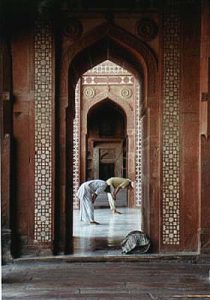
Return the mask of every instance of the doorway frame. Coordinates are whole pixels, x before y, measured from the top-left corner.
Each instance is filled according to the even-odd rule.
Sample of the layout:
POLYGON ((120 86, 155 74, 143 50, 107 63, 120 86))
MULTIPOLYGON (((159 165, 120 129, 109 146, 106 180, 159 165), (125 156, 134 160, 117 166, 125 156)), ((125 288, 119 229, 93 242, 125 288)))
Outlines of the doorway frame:
MULTIPOLYGON (((154 251, 158 253, 160 245, 160 192, 159 188, 160 184, 160 176, 158 171, 160 166, 160 152, 158 156, 152 149, 160 147, 160 136, 159 131, 160 121, 159 106, 157 102, 158 97, 156 88, 157 86, 158 70, 157 59, 152 49, 143 42, 121 28, 111 23, 107 23, 93 29, 82 38, 80 42, 76 42, 64 51, 62 59, 60 78, 59 100, 59 135, 58 140, 60 141, 58 154, 60 159, 57 169, 56 177, 59 178, 59 190, 57 195, 56 202, 59 207, 59 212, 57 216, 55 232, 57 245, 57 249, 66 253, 71 253, 72 237, 71 239, 73 212, 73 196, 72 167, 73 159, 72 154, 73 138, 72 134, 73 128, 75 89, 77 81, 82 74, 93 66, 85 57, 96 44, 102 45, 106 39, 120 50, 120 54, 109 51, 110 60, 130 70, 142 84, 143 93, 142 102, 143 100, 142 115, 146 114, 150 111, 147 127, 145 131, 150 139, 151 148, 147 149, 149 162, 148 179, 145 183, 148 187, 149 191, 149 199, 143 199, 151 203, 150 206, 156 213, 155 218, 153 212, 149 212, 149 222, 150 226, 149 231, 145 229, 153 241, 154 251), (151 120, 155 120, 156 128, 151 125, 151 120), (151 177, 150 174, 157 175, 151 177), (126 62, 124 56, 127 58, 126 62)), ((105 60, 107 55, 107 48, 103 48, 101 53, 95 53, 92 62, 95 65, 105 60)))

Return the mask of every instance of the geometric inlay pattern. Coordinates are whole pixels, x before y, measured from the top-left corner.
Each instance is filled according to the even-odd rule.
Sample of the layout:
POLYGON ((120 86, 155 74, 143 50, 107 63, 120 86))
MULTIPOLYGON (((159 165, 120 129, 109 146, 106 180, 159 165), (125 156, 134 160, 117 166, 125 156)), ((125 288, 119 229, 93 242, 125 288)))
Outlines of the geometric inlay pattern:
POLYGON ((75 117, 73 123, 73 206, 74 210, 79 208, 79 200, 76 196, 76 194, 78 190, 80 182, 80 85, 81 80, 80 78, 76 86, 75 93, 75 117))
POLYGON ((131 97, 132 93, 132 90, 130 88, 126 87, 124 87, 121 91, 121 96, 126 99, 131 97))
POLYGON ((135 149, 135 169, 136 167, 135 174, 136 172, 135 178, 136 176, 135 183, 135 189, 136 205, 137 207, 141 206, 142 198, 142 122, 140 118, 141 105, 141 101, 140 96, 141 95, 140 86, 138 82, 136 80, 136 100, 135 98, 136 104, 135 103, 136 108, 136 112, 135 116, 136 120, 135 125, 135 145, 136 143, 135 149))
POLYGON ((87 98, 93 98, 95 96, 95 92, 94 88, 88 87, 86 87, 83 91, 84 96, 87 98))
POLYGON ((34 240, 41 242, 47 242, 51 241, 52 213, 52 148, 51 134, 52 128, 52 90, 53 84, 52 77, 53 79, 52 60, 52 44, 51 25, 42 21, 37 21, 35 26, 34 39, 34 78, 35 100, 35 215, 34 240))
POLYGON ((115 75, 121 75, 125 74, 126 75, 130 75, 130 74, 127 70, 116 64, 108 60, 105 61, 97 65, 91 69, 87 71, 87 72, 83 74, 86 75, 84 74, 94 73, 96 77, 97 74, 110 75, 108 74, 115 75))
POLYGON ((164 91, 163 100, 163 124, 162 122, 163 130, 163 178, 163 223, 162 232, 163 244, 179 245, 180 241, 180 175, 179 177, 180 169, 180 147, 179 108, 180 78, 181 62, 180 58, 181 46, 181 29, 179 16, 174 13, 166 13, 164 20, 164 35, 163 33, 164 41, 164 57, 163 62, 164 66, 163 93, 164 91))

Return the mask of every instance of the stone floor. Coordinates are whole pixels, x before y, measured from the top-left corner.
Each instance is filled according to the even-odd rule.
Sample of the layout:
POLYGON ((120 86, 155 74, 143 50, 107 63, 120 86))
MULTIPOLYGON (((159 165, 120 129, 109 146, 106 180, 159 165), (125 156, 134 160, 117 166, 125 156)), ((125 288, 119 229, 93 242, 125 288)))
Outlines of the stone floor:
POLYGON ((135 230, 141 230, 141 212, 140 208, 119 208, 120 214, 115 214, 114 216, 109 208, 99 208, 94 211, 95 220, 101 224, 97 225, 91 225, 83 223, 79 219, 79 210, 75 210, 74 213, 73 233, 74 239, 74 256, 95 256, 102 255, 108 256, 112 255, 116 256, 121 254, 121 242, 130 231, 135 230))
POLYGON ((122 254, 120 244, 123 238, 132 230, 137 230, 141 228, 141 214, 140 209, 121 208, 122 215, 112 215, 109 209, 95 209, 95 218, 101 225, 87 225, 79 221, 79 211, 74 211, 74 253, 70 255, 42 257, 24 257, 16 260, 11 264, 2 266, 2 299, 8 300, 15 299, 23 300, 27 299, 34 300, 56 299, 81 300, 145 300, 206 299, 210 299, 210 260, 205 258, 202 260, 192 253, 164 255, 149 253, 143 255, 135 254, 130 255, 122 254))
POLYGON ((121 262, 70 262, 63 260, 56 260, 43 262, 38 260, 23 262, 18 261, 11 265, 2 266, 3 285, 2 294, 2 299, 8 300, 15 299, 24 300, 28 299, 33 300, 38 299, 42 300, 46 299, 91 300, 150 300, 205 299, 210 299, 210 281, 209 276, 210 264, 204 264, 184 262, 121 262))

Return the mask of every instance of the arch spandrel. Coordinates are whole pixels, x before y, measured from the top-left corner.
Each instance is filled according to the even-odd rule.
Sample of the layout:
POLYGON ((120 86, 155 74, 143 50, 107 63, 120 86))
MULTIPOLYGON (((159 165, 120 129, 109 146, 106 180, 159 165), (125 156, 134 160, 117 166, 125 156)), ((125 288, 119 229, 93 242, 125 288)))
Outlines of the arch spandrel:
MULTIPOLYGON (((145 86, 145 90, 152 95, 156 93, 157 82, 158 60, 153 50, 146 44, 123 29, 113 24, 105 23, 86 33, 84 36, 72 45, 65 49, 63 56, 62 65, 63 78, 69 77, 70 82, 75 85, 81 75, 89 69, 107 59, 109 59, 126 68, 134 74, 136 78, 142 82, 148 82, 147 86, 145 86), (68 72, 70 76, 67 76, 68 72)), ((65 90, 67 86, 63 81, 61 90, 65 90)))

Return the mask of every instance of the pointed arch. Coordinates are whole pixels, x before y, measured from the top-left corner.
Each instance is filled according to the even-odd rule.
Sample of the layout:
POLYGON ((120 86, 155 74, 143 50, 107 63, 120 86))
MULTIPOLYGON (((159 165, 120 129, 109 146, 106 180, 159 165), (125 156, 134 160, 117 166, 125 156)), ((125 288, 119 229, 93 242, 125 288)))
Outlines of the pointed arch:
MULTIPOLYGON (((105 60, 109 59, 132 72, 143 84, 147 83, 144 88, 147 95, 147 90, 151 95, 155 95, 157 84, 158 60, 153 50, 146 44, 142 41, 120 27, 111 23, 104 23, 83 35, 83 37, 72 45, 69 45, 64 53, 62 62, 63 70, 66 76, 62 78, 68 78, 74 87, 80 76, 88 70, 105 60)), ((68 83, 63 82, 63 89, 67 89, 68 83)))
MULTIPOLYGON (((130 118, 128 118, 128 112, 132 112, 133 110, 133 108, 128 104, 130 103, 120 101, 118 97, 112 93, 110 92, 105 92, 107 93, 102 93, 98 95, 93 99, 88 111, 87 114, 88 115, 91 110, 98 105, 100 105, 108 99, 108 101, 112 103, 121 110, 124 114, 128 122, 127 127, 128 128, 130 128, 131 127, 130 122, 133 120, 130 118)), ((83 123, 87 122, 87 117, 86 115, 86 120, 83 120, 83 123)))
MULTIPOLYGON (((59 149, 59 159, 60 189, 61 201, 59 198, 60 204, 60 211, 65 211, 59 218, 60 235, 58 241, 66 253, 71 252, 70 246, 72 242, 70 228, 72 229, 71 222, 72 222, 73 182, 72 176, 73 172, 73 126, 75 99, 75 90, 78 79, 88 70, 100 63, 108 59, 126 69, 133 74, 140 83, 141 88, 138 91, 142 106, 141 111, 145 113, 147 122, 144 123, 145 131, 146 136, 144 138, 146 142, 144 151, 146 159, 145 167, 147 171, 146 186, 147 191, 146 193, 147 201, 150 201, 150 172, 149 166, 151 165, 151 170, 159 168, 159 159, 153 159, 151 152, 150 142, 154 148, 159 142, 159 136, 153 135, 153 131, 158 127, 151 126, 151 124, 158 124, 158 116, 156 112, 159 106, 157 102, 158 96, 157 84, 159 79, 158 74, 158 62, 154 51, 145 43, 123 29, 114 24, 109 23, 105 23, 84 34, 80 40, 68 46, 68 40, 65 41, 64 50, 62 54, 60 66, 59 107, 59 138, 60 142, 59 149), (143 109, 148 107, 149 109, 143 109)), ((159 230, 159 224, 157 219, 155 219, 155 233, 159 230)), ((128 164, 132 164, 134 158, 130 155, 128 164)), ((158 195, 154 201, 158 207, 159 200, 158 195)), ((132 129, 128 134, 133 135, 132 129)), ((148 211, 148 223, 150 215, 148 211)))

